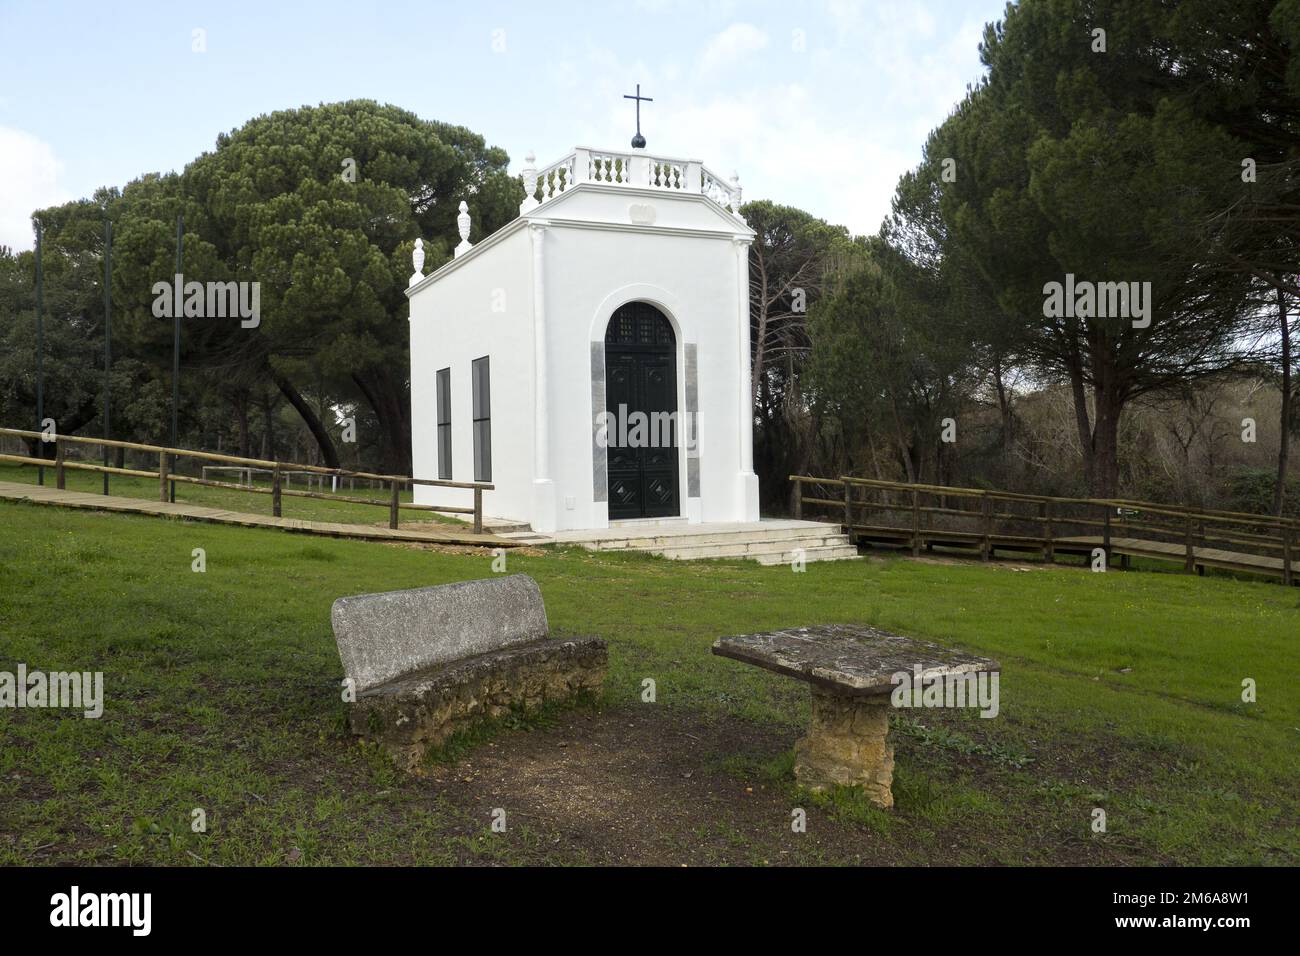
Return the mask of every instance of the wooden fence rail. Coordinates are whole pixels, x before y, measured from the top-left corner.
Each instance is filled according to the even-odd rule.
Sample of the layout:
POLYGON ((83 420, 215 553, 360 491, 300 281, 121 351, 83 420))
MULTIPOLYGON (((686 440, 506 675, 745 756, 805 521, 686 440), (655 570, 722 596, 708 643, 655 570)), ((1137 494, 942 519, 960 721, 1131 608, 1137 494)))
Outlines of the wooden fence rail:
MULTIPOLYGON (((67 469, 81 470, 113 475, 158 479, 160 502, 174 498, 174 491, 168 492, 172 482, 229 489, 246 493, 272 495, 272 515, 280 518, 282 497, 302 497, 378 506, 389 509, 389 528, 399 528, 399 510, 428 511, 472 515, 474 533, 483 533, 483 492, 494 490, 493 484, 427 479, 247 458, 225 454, 71 435, 55 435, 52 440, 56 450, 54 460, 24 455, 0 454, 0 461, 33 465, 54 470, 57 489, 64 489, 67 469), (390 490, 386 498, 369 498, 303 490, 293 490, 283 487, 282 475, 289 471, 345 479, 360 479, 378 482, 390 490), (271 474, 269 487, 211 480, 178 473, 174 463, 180 457, 263 470, 271 474), (158 455, 158 471, 118 468, 91 462, 68 460, 66 452, 69 445, 89 445, 158 455), (444 506, 400 501, 400 489, 414 485, 473 490, 473 507, 444 506)), ((0 427, 0 436, 47 441, 42 432, 0 427)))
POLYGON ((795 518, 804 518, 806 509, 820 509, 835 517, 855 542, 909 547, 914 556, 937 547, 975 549, 987 561, 998 551, 1040 554, 1045 561, 1054 562, 1058 554, 1090 555, 1100 547, 1108 564, 1115 553, 1126 568, 1132 556, 1179 562, 1188 573, 1202 573, 1208 567, 1278 576, 1287 585, 1300 581, 1300 520, 1121 499, 1066 498, 993 490, 899 482, 843 476, 836 478, 795 475, 795 518))

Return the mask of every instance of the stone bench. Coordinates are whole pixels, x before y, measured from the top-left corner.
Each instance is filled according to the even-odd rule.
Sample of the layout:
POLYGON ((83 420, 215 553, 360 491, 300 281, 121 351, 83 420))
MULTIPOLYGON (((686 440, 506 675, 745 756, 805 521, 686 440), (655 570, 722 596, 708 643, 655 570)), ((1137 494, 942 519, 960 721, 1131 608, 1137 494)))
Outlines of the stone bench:
POLYGON ((331 619, 340 657, 356 698, 348 712, 352 732, 384 745, 399 766, 416 771, 428 749, 479 718, 503 716, 513 708, 529 709, 599 690, 607 671, 607 647, 599 638, 551 639, 540 589, 530 576, 520 574, 424 588, 344 597, 333 602, 331 619))
POLYGON ((893 749, 888 737, 891 696, 897 685, 893 675, 902 673, 931 681, 956 678, 960 675, 998 674, 1000 668, 996 661, 956 652, 934 644, 912 640, 870 627, 854 625, 827 625, 721 638, 713 644, 712 653, 748 663, 808 682, 812 693, 812 721, 807 735, 796 746, 795 774, 801 784, 818 792, 832 785, 860 787, 871 801, 882 807, 892 807, 893 749))

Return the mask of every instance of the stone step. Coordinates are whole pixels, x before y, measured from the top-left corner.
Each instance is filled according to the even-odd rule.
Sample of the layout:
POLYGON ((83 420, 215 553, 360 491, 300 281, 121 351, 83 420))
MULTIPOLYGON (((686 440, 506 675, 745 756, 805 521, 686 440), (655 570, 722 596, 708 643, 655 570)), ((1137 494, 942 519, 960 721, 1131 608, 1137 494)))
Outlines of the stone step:
MULTIPOLYGON (((750 529, 731 531, 714 531, 697 534, 679 533, 630 538, 607 539, 585 542, 584 546, 591 550, 656 550, 719 544, 741 545, 757 541, 792 542, 823 538, 829 535, 840 535, 835 525, 766 529, 750 529)), ((797 543, 791 546, 802 546, 797 543)))
POLYGON ((609 521, 609 529, 629 530, 684 526, 689 526, 689 519, 682 516, 671 516, 673 517, 628 519, 614 519, 609 521))
POLYGON ((484 519, 484 530, 488 532, 503 536, 516 534, 531 535, 537 535, 532 530, 528 522, 518 522, 504 521, 498 523, 484 519))
MULTIPOLYGON (((861 558, 856 547, 851 545, 809 549, 803 555, 806 563, 826 561, 851 560, 857 560, 861 558)), ((790 550, 781 554, 759 555, 752 556, 754 560, 763 565, 790 564, 794 559, 794 555, 790 550)))
POLYGON ((543 545, 553 543, 554 539, 548 536, 536 533, 530 530, 497 533, 499 537, 510 540, 523 545, 543 545))
MULTIPOLYGON (((483 529, 487 533, 504 537, 517 533, 533 534, 529 522, 514 519, 485 516, 483 518, 483 529)), ((447 512, 436 512, 437 514, 467 522, 472 522, 472 516, 447 512)))
MULTIPOLYGON (((696 553, 671 550, 652 552, 674 560, 704 560, 715 559, 752 560, 764 565, 790 564, 794 559, 794 549, 786 547, 781 549, 764 552, 750 552, 740 551, 729 553, 702 555, 696 553)), ((847 545, 830 545, 802 549, 804 561, 808 563, 820 561, 854 559, 860 557, 855 547, 847 545)))
POLYGON ((789 552, 801 547, 807 551, 829 547, 843 547, 849 544, 847 536, 840 534, 827 534, 816 537, 776 540, 762 539, 754 541, 743 540, 724 543, 697 544, 693 541, 661 549, 656 549, 652 552, 676 558, 702 558, 744 556, 789 552))

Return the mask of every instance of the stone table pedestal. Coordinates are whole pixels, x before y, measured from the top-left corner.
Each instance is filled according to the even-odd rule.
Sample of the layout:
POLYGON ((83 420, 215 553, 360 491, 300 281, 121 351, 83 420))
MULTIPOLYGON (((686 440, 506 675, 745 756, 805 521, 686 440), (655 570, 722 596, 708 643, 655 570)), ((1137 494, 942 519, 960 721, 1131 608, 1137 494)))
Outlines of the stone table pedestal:
POLYGON ((834 693, 814 686, 812 690, 812 721, 807 735, 795 745, 795 773, 799 782, 810 789, 820 791, 836 785, 861 788, 872 802, 885 808, 892 807, 893 749, 888 739, 890 700, 888 696, 856 697, 834 693))

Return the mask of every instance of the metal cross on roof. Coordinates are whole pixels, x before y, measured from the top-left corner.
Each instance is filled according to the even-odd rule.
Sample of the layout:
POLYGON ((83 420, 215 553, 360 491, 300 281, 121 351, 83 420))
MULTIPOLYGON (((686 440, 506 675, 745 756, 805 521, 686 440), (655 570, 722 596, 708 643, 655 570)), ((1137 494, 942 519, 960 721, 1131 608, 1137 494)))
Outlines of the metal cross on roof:
POLYGON ((652 102, 653 98, 643 97, 640 94, 640 86, 638 82, 635 95, 623 95, 627 99, 632 99, 636 101, 636 115, 637 129, 636 134, 630 143, 633 148, 645 148, 647 142, 640 132, 640 118, 639 113, 641 101, 652 102))

